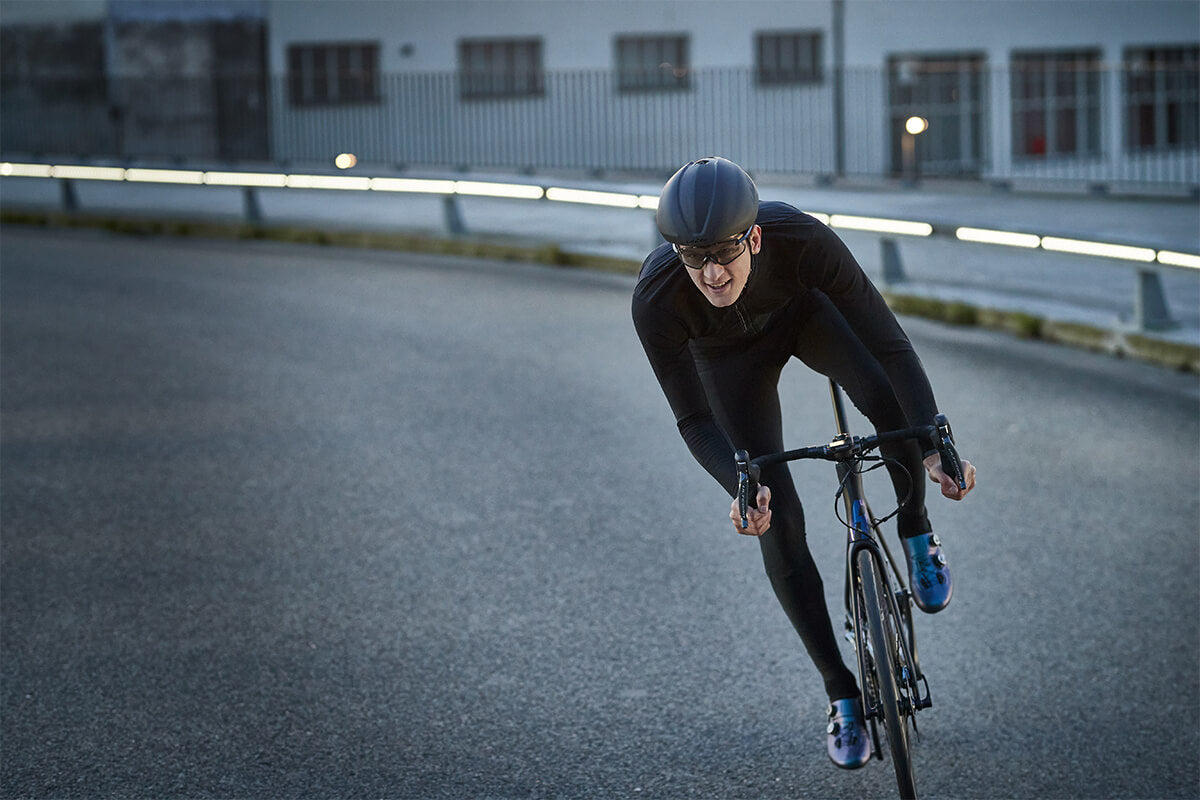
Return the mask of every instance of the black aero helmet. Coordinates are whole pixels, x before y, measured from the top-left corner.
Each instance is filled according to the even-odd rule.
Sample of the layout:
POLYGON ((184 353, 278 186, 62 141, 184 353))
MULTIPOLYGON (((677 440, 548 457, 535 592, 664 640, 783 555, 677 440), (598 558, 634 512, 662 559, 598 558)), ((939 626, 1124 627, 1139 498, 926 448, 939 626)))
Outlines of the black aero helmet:
POLYGON ((758 192, 750 176, 734 162, 718 157, 709 157, 692 162, 679 169, 666 183, 660 195, 656 216, 657 226, 664 239, 670 243, 685 246, 704 246, 744 234, 754 223, 758 213, 758 192))

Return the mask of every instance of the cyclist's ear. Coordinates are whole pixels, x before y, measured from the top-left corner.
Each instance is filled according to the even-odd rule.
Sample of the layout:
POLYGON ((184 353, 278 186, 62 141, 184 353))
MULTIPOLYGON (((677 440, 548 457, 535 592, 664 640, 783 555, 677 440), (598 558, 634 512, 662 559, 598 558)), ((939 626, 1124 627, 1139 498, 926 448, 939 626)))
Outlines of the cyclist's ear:
POLYGON ((762 234, 761 227, 756 224, 753 228, 750 238, 750 250, 752 254, 756 254, 761 250, 762 234))

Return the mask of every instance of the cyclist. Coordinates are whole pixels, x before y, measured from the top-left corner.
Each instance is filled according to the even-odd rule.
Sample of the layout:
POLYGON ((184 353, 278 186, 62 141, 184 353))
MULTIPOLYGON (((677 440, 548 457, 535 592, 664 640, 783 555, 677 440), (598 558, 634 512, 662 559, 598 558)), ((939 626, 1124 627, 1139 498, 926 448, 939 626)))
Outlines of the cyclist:
MULTIPOLYGON (((784 450, 778 384, 782 368, 794 355, 812 369, 837 381, 879 432, 932 423, 938 410, 924 369, 894 315, 841 240, 825 225, 782 202, 760 202, 755 182, 735 162, 713 156, 686 164, 669 179, 661 192, 656 220, 665 241, 643 263, 632 301, 633 320, 644 349, 692 455, 732 496, 736 496, 735 449, 760 454, 784 450)), ((822 677, 830 701, 826 751, 835 764, 848 769, 863 766, 871 755, 857 678, 843 662, 824 597, 823 585, 806 543, 803 508, 785 464, 764 469, 747 530, 742 530, 736 499, 729 514, 738 532, 758 537, 767 574, 778 599, 822 677)), ((937 453, 908 440, 881 448, 900 504, 897 521, 917 606, 930 614, 947 607, 953 589, 945 555, 925 512, 923 470, 948 498, 962 499, 975 485, 975 468, 964 460, 965 491, 943 472, 937 453)))

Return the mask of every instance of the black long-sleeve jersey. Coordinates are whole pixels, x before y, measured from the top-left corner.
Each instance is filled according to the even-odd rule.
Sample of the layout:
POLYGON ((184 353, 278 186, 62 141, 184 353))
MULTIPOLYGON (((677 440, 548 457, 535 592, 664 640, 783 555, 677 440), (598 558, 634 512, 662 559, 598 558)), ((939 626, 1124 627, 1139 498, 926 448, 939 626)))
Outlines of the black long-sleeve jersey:
POLYGON ((937 408, 927 376, 910 342, 887 305, 840 238, 825 225, 783 202, 762 202, 756 222, 762 228, 762 247, 753 257, 749 279, 739 299, 729 307, 717 308, 697 289, 669 244, 660 245, 644 261, 633 296, 632 311, 635 328, 676 419, 681 434, 695 458, 733 496, 737 483, 733 459, 733 445, 714 417, 697 368, 695 352, 713 351, 728 352, 761 333, 783 306, 813 290, 826 294, 867 349, 880 362, 911 425, 932 424, 937 408))

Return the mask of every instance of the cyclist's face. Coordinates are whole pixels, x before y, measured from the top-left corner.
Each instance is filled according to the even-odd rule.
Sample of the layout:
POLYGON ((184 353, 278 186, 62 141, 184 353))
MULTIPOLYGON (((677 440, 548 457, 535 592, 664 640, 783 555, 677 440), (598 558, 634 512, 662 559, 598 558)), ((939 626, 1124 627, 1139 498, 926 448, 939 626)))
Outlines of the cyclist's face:
POLYGON ((758 253, 761 247, 761 228, 755 225, 747 239, 747 244, 736 258, 727 264, 722 265, 708 259, 701 268, 683 267, 689 276, 708 301, 716 307, 726 307, 731 305, 739 298, 747 283, 751 268, 751 256, 758 253))

